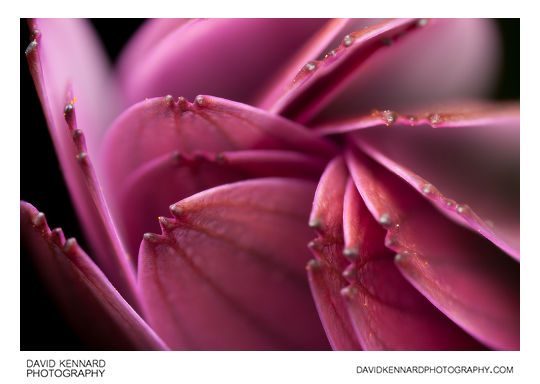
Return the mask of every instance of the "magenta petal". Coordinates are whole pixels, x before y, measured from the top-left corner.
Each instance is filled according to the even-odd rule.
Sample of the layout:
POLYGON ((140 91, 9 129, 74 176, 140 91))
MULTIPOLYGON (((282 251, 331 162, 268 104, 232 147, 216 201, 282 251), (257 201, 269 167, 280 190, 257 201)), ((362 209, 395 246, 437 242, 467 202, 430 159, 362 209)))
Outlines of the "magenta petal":
MULTIPOLYGON (((413 115, 402 115, 386 112, 397 123, 357 131, 354 135, 355 143, 388 169, 401 177, 429 199, 442 211, 454 220, 479 232, 513 257, 519 260, 519 165, 520 161, 519 130, 519 104, 473 105, 448 108, 441 108, 413 115)), ((345 123, 342 128, 353 127, 352 123, 345 123)), ((365 118, 358 123, 365 126, 365 118)))
POLYGON ((349 263, 343 254, 343 197, 348 174, 342 157, 337 157, 330 162, 322 176, 316 191, 310 218, 310 226, 316 228, 319 236, 309 244, 310 248, 316 259, 309 262, 307 267, 311 291, 327 336, 334 350, 360 350, 361 348, 340 293, 348 283, 342 275, 344 270, 349 263))
POLYGON ((120 209, 121 220, 119 222, 131 253, 136 255, 143 235, 147 232, 157 232, 159 229, 157 217, 168 215, 170 204, 207 189, 232 182, 252 178, 272 176, 306 178, 315 180, 324 168, 325 161, 317 157, 294 152, 271 150, 255 150, 251 151, 223 152, 218 154, 200 153, 185 155, 177 151, 150 161, 142 166, 127 179, 114 197, 120 209))
POLYGON ((142 243, 139 258, 139 282, 150 324, 173 349, 212 350, 235 349, 326 349, 328 345, 311 299, 304 268, 310 256, 305 244, 311 239, 311 231, 306 225, 315 187, 311 182, 293 179, 267 178, 240 182, 211 189, 192 196, 175 204, 171 209, 176 218, 162 221, 163 235, 146 234, 142 243))
POLYGON ((24 243, 28 246, 35 263, 50 292, 57 301, 66 316, 79 335, 88 345, 97 349, 107 348, 118 350, 134 349, 141 350, 163 350, 169 349, 154 332, 119 294, 99 269, 79 246, 73 238, 65 240, 62 230, 58 228, 51 231, 48 226, 44 214, 39 212, 27 202, 21 202, 21 233, 24 243))
POLYGON ((133 106, 118 118, 112 126, 104 146, 103 156, 109 183, 109 189, 117 190, 131 173, 148 161, 175 151, 190 154, 196 151, 204 151, 217 154, 224 151, 266 149, 294 150, 327 157, 335 151, 334 146, 323 138, 315 137, 303 127, 280 117, 246 105, 209 96, 198 96, 193 104, 180 97, 176 103, 170 95, 163 98, 149 99, 133 106))
POLYGON ((458 327, 424 297, 403 277, 394 263, 394 253, 384 246, 385 230, 372 217, 362 200, 353 182, 349 180, 345 194, 344 211, 344 228, 346 249, 355 255, 353 262, 345 271, 344 275, 350 283, 342 292, 353 324, 363 348, 369 350, 476 350, 486 348, 458 327))
POLYGON ((419 31, 399 40, 386 42, 391 45, 386 49, 382 49, 367 60, 365 64, 321 113, 321 117, 347 116, 361 112, 369 112, 372 108, 385 109, 398 109, 453 99, 459 99, 483 97, 492 90, 499 70, 500 54, 498 30, 492 19, 424 19, 418 22, 423 26, 419 31))
POLYGON ((133 266, 127 259, 121 244, 118 239, 101 192, 100 184, 90 160, 95 160, 97 151, 104 129, 114 110, 114 100, 109 106, 94 99, 102 100, 105 93, 114 96, 105 59, 88 25, 78 20, 47 20, 34 21, 34 27, 40 30, 34 34, 35 39, 26 52, 32 74, 44 111, 56 152, 73 201, 97 260, 100 265, 131 305, 137 307, 133 266), (84 50, 79 44, 87 44, 84 50))
POLYGON ((376 52, 382 49, 388 48, 386 41, 404 38, 405 39, 420 27, 415 19, 398 19, 383 22, 345 36, 341 45, 320 61, 312 61, 302 68, 291 84, 288 90, 269 110, 300 122, 306 122, 324 107, 346 83, 361 65, 376 52))
MULTIPOLYGON (((163 37, 137 61, 121 60, 122 65, 119 70, 125 94, 131 104, 144 99, 169 94, 182 95, 190 99, 201 93, 214 95, 243 102, 250 102, 261 90, 253 85, 266 83, 281 66, 285 58, 289 57, 325 23, 324 19, 200 19, 188 21, 163 37)), ((151 33, 152 29, 148 29, 137 36, 138 42, 144 42, 143 33, 151 33)), ((136 50, 140 48, 134 43, 125 55, 132 56, 131 50, 136 50)))
POLYGON ((403 181, 376 163, 360 153, 348 152, 347 163, 357 188, 371 213, 388 231, 386 242, 388 246, 398 253, 395 262, 405 277, 438 308, 457 324, 483 343, 494 349, 519 349, 519 264, 483 237, 450 221, 403 181))

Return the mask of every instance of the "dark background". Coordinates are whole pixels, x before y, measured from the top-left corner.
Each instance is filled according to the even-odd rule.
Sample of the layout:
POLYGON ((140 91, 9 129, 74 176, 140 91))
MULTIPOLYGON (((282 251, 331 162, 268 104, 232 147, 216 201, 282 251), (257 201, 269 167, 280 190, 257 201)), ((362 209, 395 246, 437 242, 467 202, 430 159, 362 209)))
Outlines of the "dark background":
MULTIPOLYGON (((88 249, 73 211, 69 195, 65 188, 63 179, 41 109, 40 104, 28 68, 24 52, 30 40, 29 30, 25 20, 20 21, 21 82, 21 110, 21 168, 20 181, 21 199, 29 202, 41 211, 45 212, 50 228, 62 227, 67 238, 75 237, 83 249, 88 249)), ((21 280, 20 291, 21 297, 20 350, 82 350, 86 349, 79 339, 71 330, 54 304, 49 298, 35 271, 24 248, 21 243, 21 280)), ((504 50, 503 70, 494 96, 495 99, 519 99, 519 19, 501 19, 497 21, 503 38, 504 50)), ((113 62, 128 39, 143 21, 139 19, 92 19, 110 57, 113 62)))

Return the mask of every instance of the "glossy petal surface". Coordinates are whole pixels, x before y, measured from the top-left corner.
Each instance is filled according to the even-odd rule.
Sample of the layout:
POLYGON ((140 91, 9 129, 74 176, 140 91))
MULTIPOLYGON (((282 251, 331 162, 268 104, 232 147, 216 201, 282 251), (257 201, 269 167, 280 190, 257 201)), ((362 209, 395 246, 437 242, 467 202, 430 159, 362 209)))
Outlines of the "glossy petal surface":
POLYGON ((371 56, 325 108, 317 118, 321 119, 355 115, 359 112, 368 112, 375 108, 382 110, 389 109, 397 110, 409 107, 416 107, 441 101, 469 98, 485 97, 492 89, 500 64, 499 36, 494 21, 487 19, 438 19, 421 19, 417 22, 421 28, 403 38, 383 41, 388 45, 371 56))
POLYGON ((309 262, 307 267, 310 286, 317 309, 329 340, 334 350, 360 350, 361 348, 348 314, 346 306, 341 295, 341 291, 348 284, 342 274, 349 263, 343 254, 343 198, 348 174, 342 157, 337 157, 330 162, 322 176, 316 191, 310 218, 310 225, 318 231, 318 237, 309 244, 310 248, 316 259, 309 262))
POLYGON ((290 179, 268 178, 235 183, 211 189, 192 196, 176 204, 171 209, 176 218, 162 222, 163 235, 146 235, 141 247, 139 259, 139 281, 150 324, 173 349, 202 349, 206 350, 253 349, 324 349, 328 347, 313 304, 305 276, 305 265, 310 255, 305 246, 311 236, 311 230, 305 226, 315 186, 312 182, 290 179))
POLYGON ((494 349, 519 349, 519 264, 483 237, 450 221, 403 181, 364 155, 357 152, 348 152, 347 159, 349 169, 357 187, 370 212, 388 231, 386 242, 398 255, 395 262, 405 277, 440 310, 465 330, 483 343, 494 349))
MULTIPOLYGON (((354 142, 367 153, 423 194, 452 219, 479 232, 513 257, 519 260, 519 169, 520 161, 519 106, 514 104, 497 104, 477 105, 470 103, 456 107, 434 109, 418 113, 401 115, 391 112, 395 123, 359 130, 354 135, 354 142)), ((386 111, 357 120, 358 125, 368 128, 367 119, 381 120, 378 115, 391 116, 386 111)), ((354 126, 351 122, 337 126, 344 128, 354 126)))
POLYGON ((346 249, 356 256, 343 274, 350 283, 342 292, 350 317, 362 346, 367 350, 482 350, 486 348, 462 330, 434 306, 404 278, 394 263, 394 253, 385 246, 385 230, 371 215, 361 198, 353 182, 349 179, 344 202, 344 224, 346 249))
POLYGON ((245 151, 223 152, 218 154, 198 153, 187 155, 177 152, 157 158, 143 165, 127 179, 116 197, 120 206, 121 218, 120 224, 128 243, 131 254, 136 255, 144 232, 158 232, 159 228, 157 217, 169 215, 169 206, 175 202, 207 189, 232 182, 259 177, 294 177, 316 180, 324 167, 324 159, 295 152, 266 150, 256 150, 254 151, 245 151))
POLYGON ((27 202, 21 202, 21 235, 29 249, 50 292, 80 336, 93 348, 120 350, 162 350, 168 348, 122 297, 99 269, 79 246, 73 238, 65 240, 62 230, 58 228, 51 231, 48 226, 44 214, 39 212, 27 202))

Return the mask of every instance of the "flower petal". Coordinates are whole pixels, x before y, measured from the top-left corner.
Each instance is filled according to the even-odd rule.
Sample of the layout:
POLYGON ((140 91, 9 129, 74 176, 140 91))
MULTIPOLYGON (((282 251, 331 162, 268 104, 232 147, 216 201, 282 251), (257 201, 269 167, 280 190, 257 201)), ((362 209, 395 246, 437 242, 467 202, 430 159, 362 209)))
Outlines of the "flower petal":
POLYGON ((314 61, 302 68, 291 84, 289 89, 269 110, 274 113, 278 113, 300 122, 305 123, 325 105, 329 102, 339 89, 343 87, 359 67, 376 52, 384 48, 388 39, 406 38, 420 27, 415 19, 401 19, 386 21, 348 35, 344 39, 341 45, 320 61, 314 61))
POLYGON ((267 178, 240 182, 211 189, 192 196, 174 205, 171 209, 176 218, 162 222, 163 235, 146 234, 141 246, 139 260, 139 281, 150 324, 173 349, 191 349, 216 350, 229 349, 327 349, 328 345, 310 296, 304 268, 310 254, 305 246, 311 236, 309 228, 305 226, 315 186, 312 182, 292 179, 267 178))
MULTIPOLYGON (((354 135, 354 142, 384 166, 402 178, 431 201, 442 211, 455 221, 476 230, 519 261, 519 164, 520 160, 519 129, 519 104, 497 104, 477 105, 473 104, 434 109, 415 114, 399 115, 392 112, 391 118, 397 122, 386 126, 359 130, 354 135)), ((346 123, 341 128, 353 127, 353 123, 346 123)), ((359 124, 364 125, 367 119, 360 119, 359 124)), ((375 116, 371 119, 382 121, 375 116)))
POLYGON ((137 308, 134 265, 130 263, 117 236, 101 191, 100 183, 89 158, 95 162, 97 151, 104 129, 114 113, 115 99, 109 105, 103 102, 96 102, 96 98, 103 101, 103 96, 109 94, 114 98, 114 93, 105 59, 88 25, 82 21, 67 19, 57 20, 36 20, 33 24, 35 38, 26 51, 35 85, 42 104, 53 142, 72 198, 97 261, 129 303, 137 308), (87 45, 82 49, 79 44, 87 45))
POLYGON ((323 159, 294 152, 271 150, 256 150, 252 151, 223 152, 218 154, 198 153, 187 155, 177 151, 150 161, 142 166, 127 179, 114 197, 120 208, 121 219, 119 223, 127 240, 128 248, 132 254, 137 254, 144 232, 157 232, 159 228, 156 218, 167 215, 170 204, 207 189, 232 182, 251 178, 272 176, 305 178, 315 180, 322 171, 325 163, 323 159))
POLYGON ((130 174, 148 161, 175 151, 190 154, 196 151, 205 151, 213 153, 237 150, 272 149, 293 150, 321 156, 330 156, 335 150, 333 145, 325 139, 315 137, 303 127, 280 117, 246 105, 208 96, 198 96, 193 104, 180 97, 176 103, 171 96, 162 98, 150 99, 132 107, 116 120, 110 131, 104 146, 103 156, 107 169, 108 190, 118 190, 130 174))
MULTIPOLYGON (((130 103, 135 103, 144 99, 169 94, 183 95, 190 100, 200 93, 212 94, 225 98, 248 103, 260 90, 254 84, 264 84, 283 63, 283 58, 289 57, 327 21, 323 19, 199 19, 185 22, 173 31, 166 34, 138 61, 121 60, 122 65, 119 69, 124 92, 130 103)), ((130 50, 140 49, 134 42, 126 54, 129 58, 132 54, 130 50)), ((143 34, 153 30, 149 28, 137 36, 138 41, 144 41, 143 34)))
POLYGON ((44 214, 39 212, 27 202, 21 202, 21 235, 25 245, 29 247, 32 257, 48 287, 69 320, 82 339, 95 349, 107 349, 124 350, 128 349, 149 350, 163 350, 169 349, 163 342, 120 295, 99 269, 79 246, 73 238, 65 240, 62 230, 58 228, 51 231, 48 226, 44 214))
POLYGON ((368 112, 373 108, 394 110, 419 106, 447 100, 474 98, 483 97, 494 88, 501 60, 498 34, 495 23, 488 19, 423 19, 419 23, 424 26, 417 32, 409 34, 404 38, 395 41, 385 40, 392 46, 380 50, 369 58, 357 73, 323 110, 316 120, 340 116, 348 116, 362 112, 368 112))
POLYGON ((333 350, 360 350, 361 347, 349 318, 348 312, 340 292, 348 283, 342 275, 343 271, 349 263, 343 254, 343 197, 348 174, 342 157, 335 157, 328 165, 320 180, 316 191, 310 218, 310 226, 316 228, 319 236, 308 244, 316 259, 309 262, 307 267, 309 280, 312 293, 320 317, 333 350))
POLYGON ((403 181, 372 160, 358 152, 348 151, 347 163, 357 188, 371 213, 388 231, 386 242, 390 248, 399 253, 395 260, 402 273, 416 288, 453 321, 484 344, 496 349, 519 349, 519 264, 483 237, 450 221, 403 181))
POLYGON ((350 284, 342 292, 353 325, 363 348, 369 350, 482 350, 486 348, 458 327, 424 297, 403 277, 394 263, 394 253, 385 247, 385 230, 372 217, 361 198, 353 182, 349 180, 345 194, 344 209, 345 249, 355 256, 344 274, 350 284))

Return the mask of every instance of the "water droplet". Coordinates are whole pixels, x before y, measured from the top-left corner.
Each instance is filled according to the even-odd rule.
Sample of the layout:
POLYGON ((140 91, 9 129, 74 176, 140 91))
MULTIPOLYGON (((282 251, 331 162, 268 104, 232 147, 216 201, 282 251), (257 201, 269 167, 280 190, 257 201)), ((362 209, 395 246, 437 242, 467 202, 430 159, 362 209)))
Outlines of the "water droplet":
POLYGON ((409 116, 408 118, 410 126, 414 126, 416 119, 414 116, 409 116))
POLYGON ((388 213, 384 213, 379 217, 378 221, 381 225, 386 226, 390 225, 390 216, 388 213))
POLYGON ((321 264, 318 260, 314 259, 312 259, 307 263, 306 268, 307 270, 316 271, 320 269, 322 265, 321 264))
POLYGON ((354 286, 350 285, 344 288, 340 291, 341 295, 348 299, 353 299, 357 292, 357 290, 354 286))
POLYGON ((82 136, 82 134, 83 134, 81 129, 76 129, 73 133, 72 138, 75 140, 82 136))
POLYGON ((394 123, 397 119, 397 115, 394 111, 388 110, 384 110, 381 115, 382 115, 382 118, 385 122, 386 126, 388 126, 394 123))
POLYGON ((352 264, 351 264, 343 271, 342 276, 348 280, 355 280, 357 277, 357 273, 358 271, 356 267, 352 264))
POLYGON ((319 228, 321 223, 321 220, 317 218, 309 221, 308 226, 312 228, 319 228))
POLYGON ((165 100, 168 105, 172 105, 174 101, 173 100, 173 96, 169 94, 165 96, 165 100))
POLYGON ((427 25, 428 21, 428 19, 424 18, 417 20, 416 25, 419 27, 423 27, 427 25))
POLYGON ((198 95, 195 99, 195 103, 200 106, 203 105, 204 101, 204 97, 202 95, 198 95))
POLYGON ((30 42, 25 51, 25 55, 29 55, 30 53, 34 51, 34 50, 38 45, 37 41, 34 40, 30 42))
POLYGON ((351 45, 354 41, 354 37, 350 35, 346 35, 343 40, 343 45, 347 47, 351 45))
POLYGON ((395 255, 394 259, 397 263, 398 262, 403 259, 403 255, 400 253, 399 253, 395 255))
POLYGON ((80 152, 80 153, 76 155, 76 158, 79 163, 82 163, 87 157, 87 153, 85 152, 80 152))
POLYGON ((458 205, 456 209, 458 213, 463 214, 465 212, 466 208, 466 206, 464 205, 458 205))
POLYGON ((336 55, 336 51, 335 50, 331 50, 328 54, 325 55, 325 59, 329 57, 330 56, 334 56, 336 55))
POLYGON ((425 184, 422 189, 422 191, 426 194, 431 194, 433 191, 433 186, 430 184, 425 184))
POLYGON ((145 240, 149 242, 156 242, 158 240, 158 236, 156 234, 150 233, 145 233, 143 236, 144 240, 145 240))
POLYGON ((309 62, 304 66, 310 71, 313 71, 316 67, 316 63, 311 61, 309 62))
POLYGON ((67 116, 71 114, 73 110, 73 105, 70 103, 69 103, 65 105, 64 110, 64 116, 67 116))
POLYGON ((431 114, 428 118, 431 124, 435 125, 441 122, 441 116, 437 113, 433 113, 435 114, 431 114))
POLYGON ((344 256, 348 259, 352 261, 354 261, 358 258, 359 252, 357 248, 353 247, 354 248, 344 248, 342 252, 344 256))
POLYGON ((72 237, 72 238, 67 239, 64 245, 63 251, 67 253, 73 251, 77 245, 77 243, 76 239, 72 237))
POLYGON ((177 204, 173 204, 169 206, 169 208, 170 212, 176 217, 180 217, 183 213, 183 208, 181 207, 177 204))

